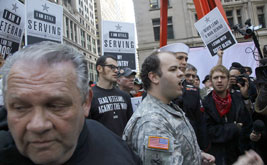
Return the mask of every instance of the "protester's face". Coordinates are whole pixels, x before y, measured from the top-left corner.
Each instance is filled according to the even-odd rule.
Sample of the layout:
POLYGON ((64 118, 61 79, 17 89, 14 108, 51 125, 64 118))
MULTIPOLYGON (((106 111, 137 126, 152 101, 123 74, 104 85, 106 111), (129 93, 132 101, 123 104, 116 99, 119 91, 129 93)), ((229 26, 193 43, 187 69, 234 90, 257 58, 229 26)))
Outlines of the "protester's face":
POLYGON ((210 80, 206 80, 205 84, 204 82, 205 87, 209 88, 212 87, 212 84, 210 80))
POLYGON ((178 61, 179 67, 179 68, 184 74, 185 72, 188 58, 188 55, 186 53, 178 52, 176 53, 175 54, 178 61))
POLYGON ((105 66, 100 66, 102 67, 101 72, 102 73, 100 73, 104 80, 110 82, 114 83, 115 82, 117 81, 117 77, 118 67, 117 69, 118 65, 116 60, 115 62, 115 60, 111 58, 107 58, 105 64, 105 66))
POLYGON ((247 68, 245 68, 246 72, 246 73, 249 77, 251 74, 250 70, 247 68))
POLYGON ((223 93, 224 92, 227 90, 228 84, 229 79, 228 79, 226 74, 219 71, 215 71, 212 75, 211 81, 213 88, 215 91, 215 92, 219 93, 223 93))
POLYGON ((159 85, 161 95, 165 98, 170 101, 175 98, 176 98, 181 95, 182 95, 182 84, 181 82, 183 78, 184 74, 179 69, 179 64, 178 66, 177 60, 173 54, 165 53, 167 54, 160 54, 159 56, 162 75, 160 78, 159 85))
POLYGON ((186 70, 185 73, 185 78, 186 82, 193 85, 195 81, 196 76, 196 72, 191 70, 186 70))
POLYGON ((122 77, 118 78, 118 84, 120 88, 128 92, 131 92, 129 91, 133 90, 134 86, 134 81, 135 75, 131 75, 126 77, 124 76, 120 76, 122 77))
POLYGON ((237 83, 236 81, 236 77, 240 75, 240 72, 236 69, 232 69, 231 71, 230 69, 229 76, 230 74, 230 78, 229 85, 231 86, 237 83))
POLYGON ((199 87, 200 83, 200 80, 196 77, 194 82, 194 86, 197 87, 199 87))
POLYGON ((8 125, 17 147, 21 154, 31 159, 36 164, 62 164, 68 160, 72 155, 75 149, 81 131, 84 124, 85 116, 89 113, 90 101, 82 102, 82 98, 76 84, 77 78, 73 65, 69 62, 61 62, 50 66, 39 64, 31 64, 18 62, 11 68, 7 83, 7 89, 5 97, 5 104, 7 107, 7 113, 8 125))

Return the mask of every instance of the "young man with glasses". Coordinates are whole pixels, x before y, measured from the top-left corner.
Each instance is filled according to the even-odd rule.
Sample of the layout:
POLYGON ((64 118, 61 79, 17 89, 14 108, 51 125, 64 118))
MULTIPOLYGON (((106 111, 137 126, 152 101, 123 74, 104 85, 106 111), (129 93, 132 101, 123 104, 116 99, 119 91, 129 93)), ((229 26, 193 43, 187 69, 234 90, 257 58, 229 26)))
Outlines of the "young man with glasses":
POLYGON ((129 94, 122 91, 115 87, 114 88, 114 84, 117 80, 118 68, 117 61, 114 57, 110 56, 100 56, 96 63, 96 68, 98 76, 98 81, 96 85, 92 88, 93 92, 93 97, 92 104, 89 117, 100 122, 109 129, 118 135, 121 136, 125 127, 133 112, 130 98, 129 94))

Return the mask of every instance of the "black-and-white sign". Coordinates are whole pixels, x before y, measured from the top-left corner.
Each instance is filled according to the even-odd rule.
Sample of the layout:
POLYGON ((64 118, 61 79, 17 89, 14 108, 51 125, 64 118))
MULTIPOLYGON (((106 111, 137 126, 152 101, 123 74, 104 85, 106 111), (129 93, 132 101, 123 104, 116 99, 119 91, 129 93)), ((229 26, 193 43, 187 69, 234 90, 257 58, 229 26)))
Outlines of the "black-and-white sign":
POLYGON ((217 7, 214 9, 194 24, 201 37, 204 43, 208 48, 212 56, 216 55, 218 50, 220 49, 224 50, 232 46, 237 43, 237 42, 231 31, 231 30, 225 21, 223 17, 217 7))
POLYGON ((63 10, 62 6, 50 2, 46 0, 26 0, 25 5, 26 3, 26 35, 25 39, 26 41, 26 45, 36 43, 36 42, 47 41, 47 40, 56 42, 61 43, 63 42, 63 10))
POLYGON ((24 20, 25 13, 25 9, 24 4, 23 4, 17 0, 0 0, 0 6, 1 4, 0 13, 0 55, 4 57, 4 59, 6 59, 8 55, 17 51, 21 42, 24 30, 25 22, 24 24, 25 18, 24 20))
POLYGON ((109 21, 103 21, 102 24, 102 51, 103 55, 110 55, 115 57, 118 61, 118 66, 121 67, 128 67, 135 71, 136 68, 136 60, 135 53, 136 55, 135 40, 135 33, 134 24, 132 23, 115 22, 109 21))

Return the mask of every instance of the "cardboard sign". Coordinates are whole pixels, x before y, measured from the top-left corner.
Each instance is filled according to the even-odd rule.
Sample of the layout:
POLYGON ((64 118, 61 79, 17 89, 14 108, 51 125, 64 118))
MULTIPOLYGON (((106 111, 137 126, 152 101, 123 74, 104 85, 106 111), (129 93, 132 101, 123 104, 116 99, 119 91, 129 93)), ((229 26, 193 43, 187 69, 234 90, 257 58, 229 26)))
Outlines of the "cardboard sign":
POLYGON ((218 8, 216 7, 210 12, 194 24, 201 37, 204 43, 207 47, 212 56, 216 55, 218 50, 220 49, 224 50, 236 44, 237 42, 235 38, 232 33, 231 29, 229 27, 226 23, 218 8))
POLYGON ((11 54, 17 51, 21 42, 23 36, 25 23, 25 17, 24 19, 25 13, 25 9, 24 4, 16 0, 1 0, 0 3, 1 6, 0 11, 0 55, 5 59, 11 54))
POLYGON ((124 67, 128 67, 132 69, 132 70, 136 70, 136 58, 135 53, 136 55, 135 40, 135 33, 134 24, 132 23, 117 22, 107 21, 103 21, 102 24, 102 51, 103 55, 109 55, 115 57, 118 61, 118 66, 122 68, 124 67))
POLYGON ((54 3, 44 0, 26 0, 25 5, 26 3, 26 32, 25 30, 26 38, 25 36, 26 45, 35 43, 43 41, 52 41, 60 43, 64 42, 63 41, 63 7, 54 3))
POLYGON ((141 96, 139 97, 132 97, 131 100, 133 111, 134 112, 135 112, 137 108, 142 101, 142 97, 141 96))

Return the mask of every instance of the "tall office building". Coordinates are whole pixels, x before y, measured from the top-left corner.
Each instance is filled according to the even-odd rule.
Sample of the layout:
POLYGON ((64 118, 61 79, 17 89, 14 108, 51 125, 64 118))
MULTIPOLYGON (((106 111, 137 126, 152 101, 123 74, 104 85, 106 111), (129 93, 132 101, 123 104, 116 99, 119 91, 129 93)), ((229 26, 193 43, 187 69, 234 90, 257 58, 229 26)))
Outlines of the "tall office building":
POLYGON ((63 42, 70 45, 74 46, 81 53, 85 55, 88 62, 89 74, 89 78, 93 81, 97 81, 97 76, 95 64, 98 57, 97 45, 96 26, 95 22, 94 1, 92 0, 54 0, 59 4, 63 6, 63 27, 64 33, 63 42))
POLYGON ((95 3, 96 23, 98 38, 98 51, 100 55, 101 53, 101 36, 102 20, 120 22, 128 22, 133 23, 134 21, 134 16, 129 15, 129 10, 132 10, 133 13, 133 8, 128 8, 128 6, 130 2, 129 1, 121 0, 95 0, 95 3))
MULTIPOLYGON (((135 12, 136 24, 138 40, 138 47, 139 63, 143 63, 144 60, 154 49, 159 47, 160 21, 160 0, 133 0, 135 12)), ((197 20, 197 17, 193 0, 168 0, 168 43, 182 42, 187 44, 191 47, 203 46, 203 43, 194 26, 194 24, 197 20)), ((267 45, 267 27, 266 29, 267 21, 267 0, 221 0, 223 6, 227 16, 231 28, 232 27, 237 24, 244 25, 245 21, 250 17, 252 25, 257 25, 262 24, 263 28, 257 31, 259 38, 260 44, 263 48, 263 45, 267 45)), ((250 40, 244 40, 243 36, 238 33, 234 33, 235 37, 237 38, 238 42, 248 41, 250 40)))

